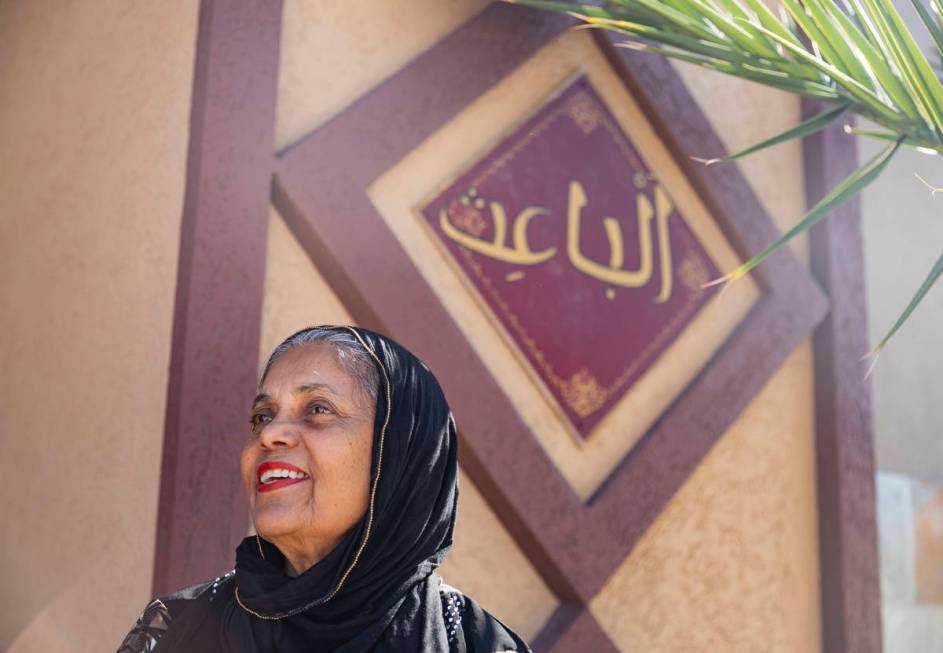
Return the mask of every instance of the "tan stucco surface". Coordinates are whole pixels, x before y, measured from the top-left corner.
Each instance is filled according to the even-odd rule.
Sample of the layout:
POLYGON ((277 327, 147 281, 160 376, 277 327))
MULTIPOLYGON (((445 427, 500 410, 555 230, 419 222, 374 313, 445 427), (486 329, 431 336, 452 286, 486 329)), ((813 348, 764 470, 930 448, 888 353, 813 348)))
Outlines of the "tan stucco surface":
POLYGON ((276 149, 282 149, 298 140, 355 100, 487 5, 489 0, 346 0, 341 3, 330 0, 284 0, 276 130, 276 149))
POLYGON ((808 384, 809 348, 798 349, 709 454, 590 606, 608 635, 626 651, 810 652, 819 650, 818 560, 815 533, 814 452, 809 434, 812 428, 812 394, 808 384))
POLYGON ((353 324, 353 320, 323 277, 312 264, 308 256, 273 206, 270 211, 268 234, 266 272, 260 342, 260 370, 270 354, 286 337, 306 327, 324 324, 353 324))
MULTIPOLYGON (((0 329, 8 343, 1 348, 0 461, 6 482, 0 505, 6 526, 1 537, 0 648, 14 653, 111 650, 149 596, 180 216, 182 205, 197 4, 176 1, 146 5, 7 0, 0 2, 0 231, 0 329)), ((591 607, 608 633, 624 650, 818 651, 819 623, 810 349, 804 344, 790 358, 682 488, 591 607)), ((398 0, 394 2, 287 0, 285 5, 276 145, 294 143, 486 4, 481 0, 398 0)), ((456 546, 443 574, 524 634, 533 635, 555 602, 472 484, 464 479, 456 546)), ((349 321, 346 312, 273 210, 271 217, 261 343, 263 355, 289 332, 312 323, 349 321)), ((799 114, 796 99, 755 86, 682 67, 682 75, 731 151, 795 124, 799 114)), ((741 168, 781 228, 789 225, 802 213, 801 161, 796 143, 746 158, 741 168)), ((509 104, 499 110, 509 116, 521 106, 509 104)))
POLYGON ((0 6, 0 292, 2 344, 0 348, 0 468, 4 481, 0 509, 4 524, 0 538, 0 649, 11 653, 114 650, 149 598, 180 219, 183 196, 197 3, 179 1, 150 3, 5 0, 0 6))

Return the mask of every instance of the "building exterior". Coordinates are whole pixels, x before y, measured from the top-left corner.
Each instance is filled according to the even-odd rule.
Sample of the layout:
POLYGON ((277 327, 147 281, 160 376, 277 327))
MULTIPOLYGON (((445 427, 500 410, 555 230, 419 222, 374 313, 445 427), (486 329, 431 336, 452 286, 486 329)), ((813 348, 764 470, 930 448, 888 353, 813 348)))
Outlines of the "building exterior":
MULTIPOLYGON (((0 648, 15 653, 114 649, 151 595, 225 572, 247 525, 235 464, 260 361, 286 334, 315 323, 352 323, 384 331, 418 353, 439 377, 454 410, 463 442, 460 514, 455 547, 441 573, 545 651, 880 651, 882 639, 870 394, 860 359, 868 344, 864 273, 856 206, 723 292, 701 286, 770 241, 855 163, 856 153, 839 130, 811 142, 787 144, 728 166, 704 166, 689 159, 739 149, 794 125, 808 107, 792 96, 622 49, 560 16, 479 0, 204 2, 0 2, 0 288, 5 308, 0 453, 4 471, 0 648)), ((932 509, 921 544, 883 582, 907 584, 914 557, 936 570, 932 509)), ((896 625, 941 598, 915 579, 896 625)), ((907 648, 884 635, 886 651, 922 650, 939 629, 931 624, 907 648)), ((882 502, 882 526, 906 514, 903 500, 882 502)), ((932 488, 933 468, 919 476, 932 488)))

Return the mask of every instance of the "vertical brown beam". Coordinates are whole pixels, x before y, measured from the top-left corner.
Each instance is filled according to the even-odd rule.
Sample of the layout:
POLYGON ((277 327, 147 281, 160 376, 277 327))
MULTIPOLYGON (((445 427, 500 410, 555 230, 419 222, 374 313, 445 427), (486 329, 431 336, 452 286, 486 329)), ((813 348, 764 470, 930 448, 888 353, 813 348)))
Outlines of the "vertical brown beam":
MULTIPOLYGON (((865 380, 866 366, 861 357, 869 350, 863 245, 860 224, 860 201, 856 199, 838 209, 810 232, 812 272, 831 299, 831 310, 814 335, 816 407, 816 438, 823 643, 823 653, 875 653, 882 650, 881 610, 877 540, 873 426, 869 383, 865 380)), ((841 124, 837 124, 803 141, 803 150, 807 203, 812 206, 858 165, 855 139, 843 133, 841 124)), ((807 101, 802 106, 806 117, 822 109, 821 105, 807 101)))
POLYGON ((190 135, 180 245, 159 500, 153 588, 157 595, 217 575, 232 565, 233 548, 246 532, 246 514, 240 480, 235 472, 246 427, 245 416, 254 391, 257 365, 270 188, 281 14, 281 0, 202 0, 200 8, 190 122, 190 135))

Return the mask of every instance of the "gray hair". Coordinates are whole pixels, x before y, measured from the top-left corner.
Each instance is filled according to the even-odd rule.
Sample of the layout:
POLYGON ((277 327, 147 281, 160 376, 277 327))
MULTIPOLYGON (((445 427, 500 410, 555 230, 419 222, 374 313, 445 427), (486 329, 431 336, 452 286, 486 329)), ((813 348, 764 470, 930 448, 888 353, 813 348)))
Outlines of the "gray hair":
POLYGON ((332 346, 341 364, 355 379, 365 394, 375 404, 377 400, 379 377, 374 360, 357 338, 348 331, 319 326, 301 330, 285 339, 270 355, 263 369, 260 380, 261 385, 275 361, 288 351, 299 346, 316 343, 327 343, 332 346))

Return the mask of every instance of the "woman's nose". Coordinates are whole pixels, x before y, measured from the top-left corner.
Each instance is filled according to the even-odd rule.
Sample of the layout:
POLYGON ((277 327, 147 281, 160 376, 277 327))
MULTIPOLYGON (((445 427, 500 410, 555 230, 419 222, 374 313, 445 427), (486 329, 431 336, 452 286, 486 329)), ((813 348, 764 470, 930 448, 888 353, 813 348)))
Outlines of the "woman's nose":
POLYGON ((290 421, 277 419, 267 425, 262 431, 260 438, 260 444, 266 448, 272 448, 291 447, 296 445, 300 437, 297 424, 290 421))

